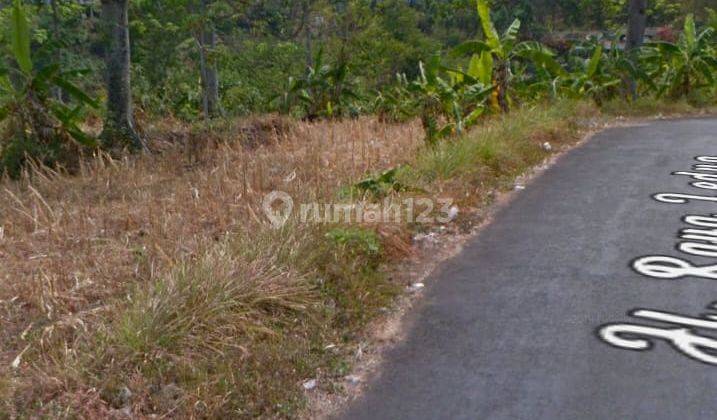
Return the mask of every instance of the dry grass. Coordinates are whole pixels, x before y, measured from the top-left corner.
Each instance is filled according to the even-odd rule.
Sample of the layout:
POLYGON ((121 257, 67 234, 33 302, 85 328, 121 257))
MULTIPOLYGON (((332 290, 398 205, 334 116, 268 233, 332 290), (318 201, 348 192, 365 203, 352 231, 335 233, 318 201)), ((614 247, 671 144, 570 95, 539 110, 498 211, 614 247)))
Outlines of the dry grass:
POLYGON ((197 131, 173 121, 161 121, 146 127, 155 142, 156 154, 119 162, 100 156, 86 163, 77 176, 67 176, 33 167, 21 182, 2 181, 0 190, 0 417, 69 417, 94 418, 161 415, 167 417, 292 417, 305 404, 301 383, 309 378, 336 379, 348 373, 348 356, 366 324, 401 291, 386 270, 390 262, 411 252, 411 234, 424 227, 407 224, 352 227, 291 222, 279 231, 269 228, 260 205, 267 191, 287 191, 297 203, 334 201, 348 186, 365 177, 403 164, 399 181, 414 188, 400 194, 455 198, 460 208, 485 206, 495 190, 509 187, 515 178, 550 155, 542 144, 549 142, 554 152, 577 142, 581 129, 593 120, 598 111, 583 103, 562 103, 516 111, 508 116, 492 119, 462 138, 445 142, 434 149, 424 149, 420 124, 388 125, 372 119, 310 124, 262 119, 197 131))
MULTIPOLYGON (((315 284, 317 266, 307 267, 306 261, 312 257, 308 244, 316 243, 324 226, 290 228, 271 233, 260 210, 262 195, 274 189, 286 191, 298 201, 328 200, 338 188, 364 176, 368 172, 408 162, 419 146, 419 125, 381 125, 370 118, 336 123, 295 124, 287 131, 274 135, 271 144, 252 151, 231 137, 243 132, 224 132, 224 143, 204 152, 200 163, 182 147, 164 146, 161 155, 119 162, 98 158, 87 164, 78 176, 64 176, 35 168, 21 183, 5 181, 0 188, 0 263, 3 267, 0 292, 0 397, 6 413, 90 414, 118 405, 112 393, 125 386, 132 390, 135 413, 167 412, 167 407, 149 402, 171 384, 208 383, 219 378, 205 371, 206 378, 171 378, 200 358, 214 371, 230 360, 256 364, 270 358, 271 350, 259 351, 283 343, 288 337, 271 338, 270 330, 313 331, 317 328, 291 326, 323 315, 321 307, 315 284), (144 363, 159 361, 181 367, 150 367, 161 372, 145 372, 144 363), (158 379, 157 383, 143 383, 149 378, 158 379)), ((204 400, 207 388, 199 385, 181 398, 215 414, 229 414, 246 395, 230 395, 260 385, 260 380, 223 395, 218 402, 204 400)), ((255 397, 244 415, 277 410, 270 394, 264 399, 255 397)), ((285 359, 305 356, 277 355, 274 361, 294 369, 285 359)), ((193 406, 178 403, 174 409, 184 412, 193 406)))

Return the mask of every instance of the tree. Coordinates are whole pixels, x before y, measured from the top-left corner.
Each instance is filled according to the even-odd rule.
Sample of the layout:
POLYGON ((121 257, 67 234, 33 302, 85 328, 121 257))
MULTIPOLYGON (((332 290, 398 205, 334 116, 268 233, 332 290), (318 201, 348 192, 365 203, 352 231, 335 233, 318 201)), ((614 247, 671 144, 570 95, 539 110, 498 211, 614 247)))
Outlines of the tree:
POLYGON ((313 65, 312 28, 311 1, 309 0, 304 0, 302 3, 302 23, 304 34, 305 40, 305 52, 306 68, 308 69, 314 66, 313 65))
MULTIPOLYGON (((57 0, 50 0, 50 4, 52 12, 52 24, 53 35, 58 39, 60 39, 62 35, 61 32, 61 22, 58 10, 57 0)), ((54 55, 54 59, 57 64, 62 63, 62 48, 55 48, 54 55)), ((53 94, 57 100, 62 101, 63 97, 61 88, 57 87, 53 90, 53 94)))
POLYGON ((658 64, 653 74, 660 88, 657 94, 662 95, 666 93, 674 98, 686 95, 690 95, 694 90, 715 85, 715 74, 717 70, 717 59, 715 55, 715 50, 710 46, 715 33, 714 29, 710 27, 698 32, 696 28, 693 15, 690 14, 686 17, 682 34, 676 43, 660 41, 650 43, 647 49, 646 61, 658 64))
POLYGON ((478 69, 477 73, 482 74, 481 81, 487 84, 490 77, 495 88, 493 101, 495 107, 506 113, 510 111, 509 89, 512 77, 511 64, 514 59, 521 58, 531 61, 534 65, 556 75, 563 74, 564 71, 555 60, 552 53, 548 48, 536 41, 518 41, 518 35, 521 24, 520 19, 515 19, 502 36, 496 30, 490 15, 490 7, 487 0, 477 0, 477 7, 478 15, 486 41, 477 40, 465 42, 454 49, 454 54, 460 54, 473 53, 472 64, 478 69))
MULTIPOLYGON (((647 19, 647 0, 630 0, 628 14, 628 30, 626 44, 626 49, 633 63, 636 63, 636 50, 641 46, 643 42, 647 19)), ((637 84, 634 78, 629 78, 629 88, 632 98, 636 100, 637 94, 637 84)))
POLYGON ((102 17, 107 46, 105 53, 107 101, 107 113, 101 138, 103 146, 111 150, 116 150, 128 148, 136 150, 141 149, 146 149, 146 145, 136 131, 132 110, 130 75, 130 50, 128 20, 128 6, 129 0, 102 0, 102 17))
POLYGON ((647 0, 630 0, 628 14, 628 29, 626 45, 627 50, 633 50, 640 47, 642 45, 647 21, 647 0))
POLYGON ((200 68, 202 87, 202 108, 205 119, 210 119, 221 113, 221 106, 219 100, 219 86, 218 73, 215 61, 212 55, 216 47, 217 39, 216 29, 208 15, 208 7, 207 0, 200 0, 200 9, 201 21, 198 39, 200 56, 200 68))

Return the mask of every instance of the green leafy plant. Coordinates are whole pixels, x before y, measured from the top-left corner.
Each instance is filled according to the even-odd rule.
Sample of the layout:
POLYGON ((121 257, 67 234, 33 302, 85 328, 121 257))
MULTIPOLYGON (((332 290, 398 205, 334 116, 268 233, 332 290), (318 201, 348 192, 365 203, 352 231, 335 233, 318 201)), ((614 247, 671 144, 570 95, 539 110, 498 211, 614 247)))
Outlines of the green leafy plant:
POLYGON ((341 227, 330 230, 325 236, 336 244, 348 250, 353 253, 371 256, 375 256, 381 253, 381 241, 377 234, 372 230, 357 228, 348 228, 341 227))
POLYGON ((712 29, 717 31, 717 12, 715 9, 711 8, 705 8, 705 10, 707 14, 707 26, 712 28, 712 29))
POLYGON ((518 58, 528 60, 536 66, 557 75, 564 74, 564 71, 554 58, 554 54, 547 47, 536 41, 518 41, 518 35, 521 25, 520 19, 515 19, 502 35, 497 32, 490 15, 490 8, 487 0, 477 0, 477 7, 478 15, 485 39, 468 41, 460 45, 453 50, 454 55, 472 54, 471 67, 475 68, 479 75, 479 79, 484 83, 490 82, 496 86, 492 100, 492 106, 505 112, 509 112, 511 99, 509 95, 509 90, 513 76, 511 62, 518 58))
POLYGON ((628 77, 641 82, 648 90, 653 89, 654 85, 647 75, 639 66, 635 66, 627 57, 624 52, 614 46, 606 51, 601 43, 590 42, 584 45, 579 45, 571 51, 571 58, 577 62, 576 69, 556 78, 552 83, 554 95, 578 99, 588 97, 593 99, 599 105, 620 95, 626 93, 625 81, 628 77), (590 56, 586 59, 579 58, 585 53, 590 56))
POLYGON ((379 120, 383 122, 404 122, 416 116, 416 112, 414 104, 414 98, 408 90, 409 83, 405 74, 396 74, 396 82, 391 86, 377 92, 371 104, 371 111, 378 116, 379 120))
POLYGON ((369 194, 375 197, 382 197, 386 195, 390 192, 399 192, 408 190, 409 188, 398 180, 397 174, 401 167, 396 167, 382 172, 375 176, 369 177, 357 183, 352 188, 363 194, 369 194))
POLYGON ((645 49, 644 59, 646 63, 654 65, 650 74, 657 82, 659 96, 668 95, 672 97, 688 96, 694 91, 706 87, 714 86, 717 67, 717 61, 715 48, 711 43, 716 30, 711 26, 697 33, 693 15, 688 15, 685 20, 683 32, 676 43, 661 41, 649 43, 645 49))
POLYGON ((420 73, 419 78, 408 85, 407 90, 415 96, 415 108, 420 116, 425 133, 426 144, 433 145, 439 140, 454 135, 459 135, 476 123, 481 115, 486 111, 486 103, 493 89, 490 84, 486 84, 480 80, 480 70, 472 65, 467 72, 449 69, 441 65, 440 56, 436 55, 425 65, 420 62, 419 67, 420 73))
POLYGON ((411 172, 410 166, 400 165, 390 169, 368 176, 360 181, 342 188, 338 193, 339 199, 351 201, 356 200, 376 200, 384 198, 394 193, 405 192, 417 192, 426 193, 421 189, 407 184, 404 180, 407 177, 403 176, 411 172))
POLYGON ((579 71, 569 74, 558 81, 564 84, 564 92, 570 97, 574 98, 591 97, 599 104, 605 96, 611 96, 608 92, 621 84, 621 79, 616 75, 608 72, 602 71, 603 45, 596 45, 590 58, 583 63, 579 71))
POLYGON ((70 81, 74 78, 83 75, 83 71, 62 71, 57 63, 40 68, 34 65, 31 53, 30 27, 22 5, 19 0, 15 0, 13 5, 10 32, 10 56, 12 65, 0 72, 0 123, 4 129, 0 140, 0 166, 12 176, 18 176, 24 162, 29 158, 37 160, 46 165, 54 166, 61 164, 67 167, 77 164, 80 149, 96 147, 96 141, 84 133, 78 126, 79 119, 85 106, 97 107, 96 102, 70 81), (52 94, 53 89, 60 89, 74 100, 74 104, 66 104, 55 99, 52 94))
POLYGON ((309 120, 324 118, 343 117, 351 114, 354 102, 360 100, 356 80, 351 80, 348 63, 342 60, 333 65, 325 64, 323 52, 319 51, 315 59, 315 65, 310 67, 302 78, 296 78, 290 77, 284 92, 272 98, 280 112, 288 114, 298 107, 303 117, 309 120))

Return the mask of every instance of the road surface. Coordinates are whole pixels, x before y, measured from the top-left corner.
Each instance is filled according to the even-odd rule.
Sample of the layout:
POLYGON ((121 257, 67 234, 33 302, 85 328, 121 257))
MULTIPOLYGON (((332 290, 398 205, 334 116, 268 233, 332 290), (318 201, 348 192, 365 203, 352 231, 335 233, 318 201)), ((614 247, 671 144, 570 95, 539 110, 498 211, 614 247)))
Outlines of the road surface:
POLYGON ((424 297, 408 317, 407 339, 388 352, 386 363, 363 395, 341 415, 348 419, 717 419, 717 339, 717 322, 706 317, 716 311, 708 308, 717 295, 717 247, 710 247, 708 229, 717 227, 717 203, 709 198, 717 196, 708 174, 717 174, 717 119, 692 119, 654 122, 636 127, 608 129, 569 153, 525 189, 455 258, 443 264, 428 282, 424 297))

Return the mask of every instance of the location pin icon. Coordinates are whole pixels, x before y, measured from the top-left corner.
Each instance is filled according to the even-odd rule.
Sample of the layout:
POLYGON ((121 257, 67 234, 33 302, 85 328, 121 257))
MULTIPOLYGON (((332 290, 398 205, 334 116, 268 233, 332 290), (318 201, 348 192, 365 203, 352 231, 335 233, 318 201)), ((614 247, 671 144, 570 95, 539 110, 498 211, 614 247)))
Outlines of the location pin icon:
POLYGON ((294 205, 293 200, 289 194, 281 191, 273 191, 264 197, 262 205, 266 216, 269 220, 274 228, 277 229, 281 228, 287 221, 291 214, 294 205), (276 210, 277 202, 281 203, 276 210))

